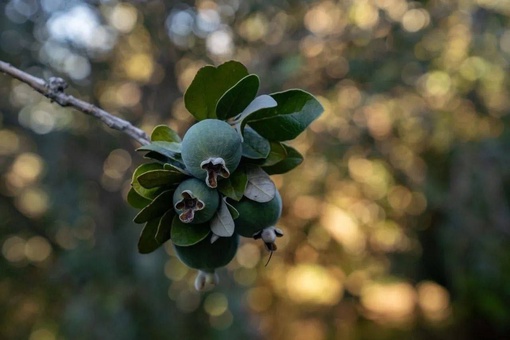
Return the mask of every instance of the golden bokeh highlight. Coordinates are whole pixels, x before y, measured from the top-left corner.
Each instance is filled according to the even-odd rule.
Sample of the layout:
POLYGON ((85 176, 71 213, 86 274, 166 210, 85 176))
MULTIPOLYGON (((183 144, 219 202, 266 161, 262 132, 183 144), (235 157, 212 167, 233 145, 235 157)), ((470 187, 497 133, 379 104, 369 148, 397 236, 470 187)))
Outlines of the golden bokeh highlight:
POLYGON ((36 262, 41 262, 47 259, 50 255, 52 251, 51 245, 49 243, 46 239, 40 236, 33 236, 26 241, 25 246, 25 255, 29 261, 36 262))
POLYGON ((259 313, 263 312, 267 310, 271 307, 273 300, 272 292, 269 288, 263 287, 256 287, 252 288, 246 292, 245 297, 247 303, 250 308, 254 311, 259 313))
POLYGON ((148 82, 152 76, 155 69, 155 65, 153 60, 151 56, 147 54, 143 53, 139 53, 128 56, 124 62, 123 69, 125 70, 126 76, 133 80, 141 82, 148 82))
POLYGON ((343 285, 340 279, 335 273, 328 269, 318 265, 307 264, 303 264, 290 268, 286 274, 286 281, 287 295, 289 299, 299 304, 324 305, 333 305, 339 302, 343 293, 343 285))
POLYGON ((365 315, 369 318, 377 322, 386 323, 392 323, 396 324, 410 322, 415 316, 415 311, 417 299, 417 295, 413 286, 408 283, 403 282, 387 283, 378 283, 374 282, 364 286, 361 292, 361 304, 365 310, 365 315))
POLYGON ((252 243, 243 243, 238 249, 235 259, 242 267, 249 268, 254 268, 259 262, 261 257, 259 248, 256 244, 252 243))
POLYGON ((452 312, 450 304, 450 295, 445 288, 432 281, 423 281, 418 284, 417 288, 418 300, 418 304, 424 317, 431 322, 439 322, 444 321, 449 318, 452 312))
POLYGON ((204 311, 211 316, 215 316, 216 317, 221 315, 225 313, 228 309, 228 302, 227 298, 224 294, 215 292, 208 295, 205 299, 203 305, 204 311))
POLYGON ((127 3, 120 3, 115 6, 111 11, 109 15, 109 20, 111 25, 121 33, 129 33, 134 27, 136 23, 138 15, 137 9, 131 5, 127 3))
POLYGON ((38 218, 44 215, 50 206, 50 199, 46 191, 41 188, 35 187, 31 187, 24 190, 17 196, 15 200, 15 204, 19 211, 25 215, 31 218, 38 218))
POLYGON ((27 340, 57 340, 57 334, 56 334, 51 330, 47 328, 41 328, 43 327, 39 328, 38 328, 31 333, 29 339, 27 340))

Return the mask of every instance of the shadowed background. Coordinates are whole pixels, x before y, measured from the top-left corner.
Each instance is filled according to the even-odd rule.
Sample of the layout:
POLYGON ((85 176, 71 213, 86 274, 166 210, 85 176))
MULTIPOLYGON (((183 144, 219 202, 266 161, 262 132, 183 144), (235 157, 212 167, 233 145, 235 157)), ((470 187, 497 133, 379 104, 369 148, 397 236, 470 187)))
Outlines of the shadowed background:
POLYGON ((292 144, 305 156, 305 162, 291 173, 273 177, 283 196, 284 212, 279 226, 286 233, 267 268, 263 266, 269 256, 260 243, 246 240, 231 265, 220 271, 221 283, 214 291, 200 294, 193 289, 194 272, 181 264, 167 246, 150 255, 138 255, 136 245, 140 227, 131 221, 136 212, 124 202, 133 169, 144 161, 130 138, 77 111, 59 107, 19 82, 0 74, 0 339, 52 340, 57 339, 382 339, 502 339, 510 335, 510 150, 509 119, 510 5, 507 1, 485 0, 407 2, 403 0, 316 1, 157 1, 9 0, 0 3, 0 59, 39 77, 61 76, 69 82, 68 93, 95 104, 150 132, 155 125, 166 124, 182 133, 194 122, 183 106, 182 95, 200 66, 238 59, 261 78, 261 94, 300 87, 318 96, 326 112, 292 144))

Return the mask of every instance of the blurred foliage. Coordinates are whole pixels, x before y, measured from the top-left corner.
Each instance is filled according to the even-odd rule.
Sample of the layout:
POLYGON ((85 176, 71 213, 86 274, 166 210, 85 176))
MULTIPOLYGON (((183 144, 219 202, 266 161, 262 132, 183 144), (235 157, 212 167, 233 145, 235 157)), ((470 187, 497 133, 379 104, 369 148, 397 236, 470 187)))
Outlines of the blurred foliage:
POLYGON ((169 248, 150 255, 138 255, 135 245, 140 229, 131 221, 134 215, 125 202, 132 170, 142 162, 132 141, 83 114, 56 106, 23 84, 1 75, 0 85, 0 339, 217 339, 221 338, 270 339, 501 339, 510 335, 510 148, 509 119, 510 6, 508 1, 482 0, 408 2, 404 0, 298 1, 222 0, 218 1, 10 0, 0 2, 0 58, 39 77, 61 76, 70 81, 69 93, 94 103, 150 132, 157 124, 167 124, 181 133, 193 122, 183 106, 182 94, 201 65, 238 59, 261 78, 261 94, 298 87, 317 95, 327 111, 292 145, 305 155, 305 162, 292 173, 274 177, 283 195, 284 213, 280 226, 286 233, 267 268, 263 266, 268 255, 260 244, 245 241, 233 263, 220 273, 222 284, 214 291, 200 295, 193 290, 193 273, 180 264, 169 248))

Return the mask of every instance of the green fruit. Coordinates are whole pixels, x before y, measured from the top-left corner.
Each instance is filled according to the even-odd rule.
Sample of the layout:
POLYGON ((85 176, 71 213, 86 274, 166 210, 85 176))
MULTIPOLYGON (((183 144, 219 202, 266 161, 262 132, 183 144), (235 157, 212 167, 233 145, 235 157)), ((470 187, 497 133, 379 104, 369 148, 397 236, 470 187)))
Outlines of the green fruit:
POLYGON ((237 132, 227 123, 223 121, 215 119, 205 119, 195 124, 188 130, 183 138, 181 152, 182 158, 187 170, 195 177, 204 180, 209 187, 216 188, 220 177, 227 178, 234 172, 239 164, 242 153, 242 146, 241 138, 237 132))
POLYGON ((235 224, 235 232, 240 235, 246 237, 253 237, 254 234, 265 228, 274 226, 280 217, 282 210, 282 203, 281 196, 277 190, 273 199, 267 202, 261 203, 251 200, 244 196, 240 201, 231 203, 239 213, 239 217, 234 220, 235 224))
POLYGON ((209 221, 217 211, 219 204, 219 195, 217 190, 209 188, 204 182, 194 178, 190 178, 180 183, 176 189, 173 196, 173 203, 174 209, 179 216, 180 220, 185 223, 191 223, 196 224, 209 221))
POLYGON ((239 238, 236 234, 231 237, 221 237, 211 244, 210 237, 207 237, 203 240, 191 246, 178 246, 174 244, 174 246, 177 255, 181 261, 189 267, 208 272, 212 272, 216 268, 222 267, 228 264, 235 257, 239 243, 239 238))

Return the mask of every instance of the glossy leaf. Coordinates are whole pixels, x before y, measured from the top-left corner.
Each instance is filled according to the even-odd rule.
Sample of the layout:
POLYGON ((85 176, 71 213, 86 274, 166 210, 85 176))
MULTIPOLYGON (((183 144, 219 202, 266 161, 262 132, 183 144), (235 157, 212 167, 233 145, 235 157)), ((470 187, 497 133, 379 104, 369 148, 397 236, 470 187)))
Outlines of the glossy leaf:
POLYGON ((243 196, 246 188, 247 182, 247 178, 246 171, 243 167, 239 167, 235 172, 231 174, 229 178, 223 179, 218 183, 218 189, 221 194, 234 200, 239 201, 243 196))
POLYGON ((181 181, 187 177, 183 172, 175 170, 169 170, 161 169, 159 170, 154 170, 148 171, 144 173, 137 178, 140 185, 147 189, 155 188, 161 186, 177 186, 181 181))
POLYGON ((165 125, 157 125, 153 130, 151 134, 151 141, 153 142, 158 141, 171 142, 180 143, 181 139, 179 135, 173 130, 169 127, 165 125))
POLYGON ((244 195, 248 198, 254 201, 262 203, 271 201, 274 197, 276 193, 276 189, 275 185, 270 178, 268 174, 263 171, 260 167, 255 167, 248 169, 247 174, 248 181, 244 195))
POLYGON ((267 158, 271 149, 270 142, 259 134, 249 126, 244 129, 244 136, 242 146, 242 156, 247 158, 254 159, 263 159, 267 158))
POLYGON ((154 170, 159 170, 163 168, 163 165, 158 163, 147 163, 139 166, 134 172, 132 178, 132 188, 141 196, 151 200, 155 198, 159 194, 163 191, 159 188, 146 189, 139 183, 138 178, 141 175, 146 172, 154 170))
POLYGON ((157 242, 162 244, 171 238, 171 229, 173 218, 176 215, 173 209, 170 209, 164 214, 160 220, 157 231, 155 237, 155 238, 157 242))
POLYGON ((155 198, 151 203, 144 208, 135 216, 134 221, 136 223, 144 223, 148 221, 157 217, 161 217, 164 213, 172 208, 173 195, 174 191, 172 190, 167 190, 162 193, 155 198))
POLYGON ((229 209, 231 215, 234 220, 238 218, 239 217, 239 213, 237 209, 235 207, 225 200, 225 204, 226 204, 228 209, 229 209))
POLYGON ((287 154, 285 158, 279 162, 275 164, 268 166, 264 166, 263 169, 266 173, 270 175, 281 174, 285 173, 291 170, 300 165, 303 161, 303 156, 295 149, 287 145, 281 144, 285 149, 287 154))
POLYGON ((244 65, 236 61, 229 61, 217 67, 205 66, 199 70, 186 92, 184 96, 184 102, 187 109, 197 120, 201 120, 209 118, 217 118, 216 113, 216 107, 219 100, 224 94, 240 80, 248 75, 248 71, 244 65))
POLYGON ((132 188, 129 189, 127 196, 127 202, 133 207, 138 209, 142 209, 146 206, 152 201, 140 195, 132 188))
POLYGON ((314 96, 302 90, 295 89, 277 93, 271 95, 278 103, 277 107, 261 110, 249 116, 246 121, 253 128, 262 136, 273 141, 284 141, 293 139, 306 129, 311 122, 317 118, 324 110, 322 106, 314 96))
POLYGON ((257 97, 237 116, 231 120, 234 126, 240 135, 243 135, 244 131, 244 126, 245 128, 247 118, 252 114, 261 110, 276 107, 277 103, 271 96, 267 95, 262 95, 257 97))
POLYGON ((160 218, 156 218, 147 222, 143 228, 138 242, 138 251, 143 254, 147 254, 152 252, 161 246, 161 243, 156 240, 156 235, 160 220, 160 218))
POLYGON ((205 238, 210 232, 210 228, 208 222, 200 224, 195 224, 185 223, 180 220, 177 215, 173 217, 171 228, 171 238, 173 243, 178 246, 190 246, 199 242, 205 238))
POLYGON ((160 141, 155 141, 141 147, 136 150, 139 151, 149 151, 158 153, 169 158, 176 159, 176 160, 180 158, 179 153, 180 155, 181 149, 181 145, 180 143, 160 141))
POLYGON ((235 228, 235 224, 233 218, 227 205, 223 199, 222 199, 218 210, 215 215, 212 219, 210 225, 211 231, 216 235, 222 237, 229 237, 233 235, 235 228))
POLYGON ((285 159, 287 156, 287 151, 283 144, 279 142, 270 142, 270 151, 268 156, 264 161, 262 165, 265 166, 270 166, 276 164, 281 161, 285 159))
POLYGON ((183 173, 184 174, 188 176, 191 176, 191 174, 183 168, 185 167, 183 163, 179 162, 176 163, 174 162, 170 163, 165 163, 164 165, 164 169, 166 170, 170 170, 183 173))
POLYGON ((225 120, 241 113, 255 98, 259 87, 259 80, 258 76, 252 74, 243 78, 226 92, 219 100, 216 107, 216 114, 218 119, 225 120))

